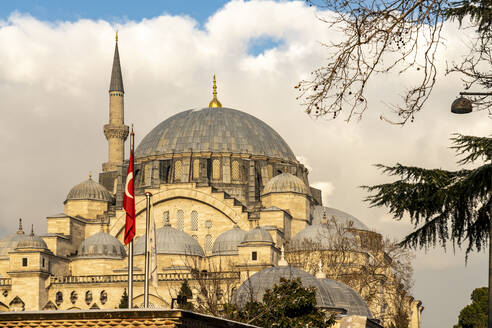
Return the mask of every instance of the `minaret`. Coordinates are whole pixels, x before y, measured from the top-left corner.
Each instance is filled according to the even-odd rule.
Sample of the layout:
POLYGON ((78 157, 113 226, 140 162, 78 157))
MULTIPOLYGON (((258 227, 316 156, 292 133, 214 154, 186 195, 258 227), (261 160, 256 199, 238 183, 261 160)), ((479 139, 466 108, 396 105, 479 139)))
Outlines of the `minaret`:
POLYGON ((119 165, 123 164, 124 158, 124 143, 129 133, 129 127, 124 124, 124 92, 118 47, 118 34, 116 34, 116 40, 113 64, 109 90, 109 124, 104 125, 104 133, 108 141, 108 162, 102 165, 103 172, 115 171, 119 165))

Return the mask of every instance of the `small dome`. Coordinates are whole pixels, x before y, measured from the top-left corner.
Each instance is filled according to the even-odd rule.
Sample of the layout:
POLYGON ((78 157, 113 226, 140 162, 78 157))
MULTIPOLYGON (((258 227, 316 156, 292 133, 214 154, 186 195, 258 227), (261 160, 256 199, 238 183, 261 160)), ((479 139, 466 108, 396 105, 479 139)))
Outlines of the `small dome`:
POLYGON ((271 289, 275 284, 279 284, 280 278, 291 279, 295 279, 300 278, 301 282, 304 287, 316 287, 316 299, 318 307, 327 307, 332 308, 332 298, 329 293, 329 292, 319 280, 303 270, 290 266, 277 266, 262 270, 256 273, 244 282, 240 286, 234 296, 234 302, 240 306, 244 306, 248 303, 252 295, 256 301, 263 302, 263 296, 267 289, 271 289))
POLYGON ((126 252, 124 247, 118 239, 111 235, 102 231, 97 233, 90 236, 82 242, 79 248, 78 253, 78 257, 105 258, 122 258, 126 256, 126 252))
POLYGON ((240 229, 236 224, 233 228, 222 233, 218 236, 213 245, 212 255, 238 255, 238 245, 243 241, 246 234, 244 230, 240 229))
POLYGON ((302 230, 297 233, 291 240, 289 244, 289 249, 298 251, 301 250, 329 250, 334 248, 333 241, 338 237, 335 229, 331 229, 326 225, 316 224, 307 226, 302 230))
POLYGON ((310 190, 302 180, 296 176, 289 173, 283 173, 274 177, 268 181, 265 185, 263 190, 262 195, 265 195, 271 193, 287 193, 285 192, 296 193, 306 195, 310 195, 310 190))
POLYGON ((7 256, 9 252, 15 250, 19 241, 26 237, 22 227, 22 219, 19 219, 19 227, 18 231, 14 234, 9 235, 4 237, 0 239, 0 256, 7 256))
POLYGON ((30 249, 45 250, 49 250, 46 243, 44 241, 40 236, 34 235, 34 234, 33 230, 30 235, 24 235, 22 239, 19 240, 15 249, 30 249))
POLYGON ((273 243, 273 240, 270 234, 265 228, 257 226, 253 229, 247 232, 244 236, 242 243, 253 242, 260 242, 273 243))
POLYGON ((326 222, 329 223, 334 220, 338 226, 347 227, 360 230, 370 230, 367 226, 359 220, 353 216, 349 214, 334 208, 327 207, 321 206, 315 206, 312 211, 312 224, 321 224, 326 222))
POLYGON ((107 189, 103 186, 89 177, 89 179, 73 187, 68 194, 65 202, 71 200, 90 200, 103 201, 113 203, 113 197, 107 189))
POLYGON ((338 308, 342 307, 347 311, 347 315, 358 315, 367 317, 372 319, 372 315, 367 305, 367 304, 357 292, 347 285, 341 282, 331 279, 325 278, 320 280, 321 284, 328 290, 331 296, 334 307, 338 308))
MULTIPOLYGON (((174 228, 168 223, 162 227, 156 230, 156 249, 157 254, 184 255, 200 256, 203 257, 205 256, 203 249, 193 237, 184 232, 174 228)), ((136 239, 134 246, 134 255, 143 255, 145 252, 145 235, 144 235, 136 239)))

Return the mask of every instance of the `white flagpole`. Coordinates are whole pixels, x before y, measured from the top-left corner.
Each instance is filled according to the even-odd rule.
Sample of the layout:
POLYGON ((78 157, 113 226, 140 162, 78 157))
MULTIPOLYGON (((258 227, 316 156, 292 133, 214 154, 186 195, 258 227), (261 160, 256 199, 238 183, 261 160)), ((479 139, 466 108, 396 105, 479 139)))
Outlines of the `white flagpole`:
POLYGON ((146 192, 146 229, 145 252, 145 269, 144 292, 144 308, 149 308, 149 276, 150 252, 149 241, 150 215, 150 208, 151 198, 152 194, 150 192, 146 192))
POLYGON ((155 217, 155 213, 152 203, 151 206, 151 217, 149 237, 150 239, 149 243, 150 247, 150 279, 154 288, 158 287, 157 261, 156 244, 156 238, 155 217))
MULTIPOLYGON (((131 309, 133 308, 133 239, 132 239, 129 244, 128 251, 128 308, 131 309)), ((130 151, 133 152, 134 148, 134 142, 133 123, 132 125, 132 130, 130 136, 130 151)), ((134 194, 133 197, 135 197, 134 194)))

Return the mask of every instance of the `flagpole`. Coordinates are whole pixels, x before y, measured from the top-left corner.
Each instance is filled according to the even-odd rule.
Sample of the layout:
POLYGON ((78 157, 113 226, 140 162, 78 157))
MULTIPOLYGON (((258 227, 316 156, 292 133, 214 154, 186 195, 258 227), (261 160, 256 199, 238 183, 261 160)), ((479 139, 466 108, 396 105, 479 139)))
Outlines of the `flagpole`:
POLYGON ((146 228, 145 251, 145 269, 144 292, 144 308, 149 308, 149 278, 150 258, 149 236, 150 224, 150 210, 151 198, 152 194, 150 192, 146 192, 146 228))
MULTIPOLYGON (((132 239, 129 244, 128 251, 128 308, 131 309, 133 308, 133 266, 134 268, 133 261, 133 239, 132 239)), ((130 148, 131 154, 133 154, 134 148, 134 140, 133 123, 132 126, 130 137, 130 148)), ((134 156, 130 156, 132 161, 134 156)))

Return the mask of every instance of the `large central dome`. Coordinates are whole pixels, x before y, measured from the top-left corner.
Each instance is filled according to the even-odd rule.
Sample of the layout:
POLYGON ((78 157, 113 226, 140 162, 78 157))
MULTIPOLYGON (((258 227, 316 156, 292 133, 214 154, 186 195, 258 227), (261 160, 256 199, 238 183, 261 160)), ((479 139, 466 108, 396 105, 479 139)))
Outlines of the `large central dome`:
POLYGON ((195 152, 193 153, 204 152, 221 153, 225 152, 267 156, 290 161, 297 161, 290 148, 280 135, 264 122, 249 114, 231 108, 204 108, 184 111, 169 118, 162 122, 146 135, 136 150, 136 157, 140 158, 150 156, 162 155, 172 153, 195 152))

